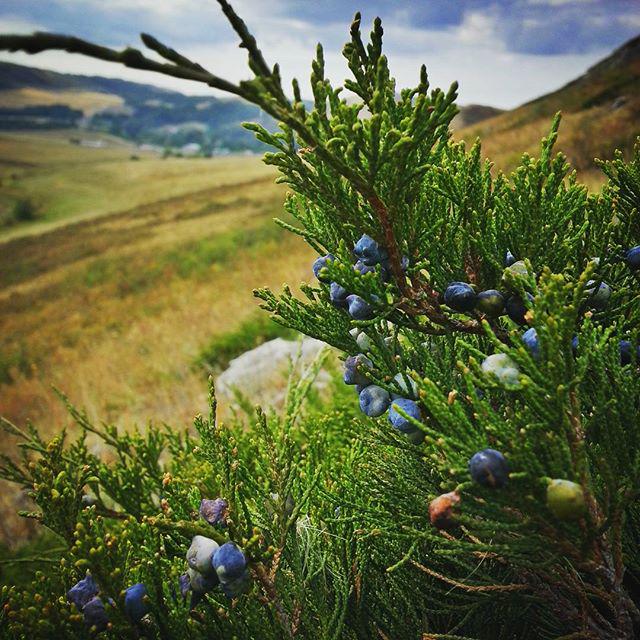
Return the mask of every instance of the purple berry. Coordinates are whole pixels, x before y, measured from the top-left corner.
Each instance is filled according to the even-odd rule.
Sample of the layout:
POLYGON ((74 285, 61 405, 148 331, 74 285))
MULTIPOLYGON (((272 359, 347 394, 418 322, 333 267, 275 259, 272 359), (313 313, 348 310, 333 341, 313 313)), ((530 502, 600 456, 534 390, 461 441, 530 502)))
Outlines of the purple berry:
POLYGON ((213 500, 206 499, 201 500, 199 511, 201 517, 212 526, 219 525, 225 526, 228 506, 227 501, 222 498, 217 498, 213 500))
POLYGON ((361 411, 369 417, 377 417, 383 414, 389 407, 391 400, 389 393, 384 389, 375 385, 369 385, 359 394, 359 402, 361 411))
POLYGON ((474 309, 477 301, 477 296, 472 287, 466 283, 458 282, 453 282, 448 285, 444 293, 444 300, 445 304, 455 311, 464 312, 468 312, 474 309))
POLYGON ((503 454, 493 449, 488 448, 473 455, 469 461, 468 466, 470 474, 473 480, 484 487, 497 488, 501 488, 506 484, 509 474, 509 466, 503 454))
POLYGON ((411 422, 396 410, 399 409, 412 418, 421 422, 422 418, 420 409, 418 405, 415 401, 405 398, 399 398, 394 400, 391 404, 388 415, 389 420, 395 429, 405 434, 409 434, 420 430, 411 422))
POLYGON ((147 595, 146 587, 141 583, 137 583, 128 588, 125 592, 124 607, 127 614, 134 622, 138 622, 149 612, 149 608, 145 598, 147 595))
POLYGON ((355 356, 350 356, 345 359, 343 381, 348 385, 361 385, 365 386, 370 384, 370 382, 366 376, 364 370, 373 368, 373 362, 363 354, 359 354, 355 356))

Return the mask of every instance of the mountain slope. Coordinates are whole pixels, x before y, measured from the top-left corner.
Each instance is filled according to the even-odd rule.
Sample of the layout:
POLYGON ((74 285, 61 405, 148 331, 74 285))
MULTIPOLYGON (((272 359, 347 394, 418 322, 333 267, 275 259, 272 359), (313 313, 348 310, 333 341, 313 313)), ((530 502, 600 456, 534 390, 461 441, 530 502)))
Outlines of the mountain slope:
POLYGON ((459 112, 454 118, 451 124, 452 129, 456 130, 475 125, 483 121, 504 113, 505 110, 490 106, 474 104, 468 105, 458 105, 459 112))
POLYGON ((551 119, 557 111, 562 111, 563 116, 558 145, 577 169, 587 172, 595 168, 593 157, 609 158, 617 147, 629 152, 640 131, 640 35, 617 49, 609 56, 587 70, 583 75, 559 89, 510 111, 457 131, 454 137, 472 142, 479 136, 483 143, 484 154, 490 158, 502 169, 510 170, 523 152, 535 153, 541 137, 548 132, 551 119))
POLYGON ((253 135, 238 126, 244 121, 253 120, 271 121, 255 107, 237 99, 223 99, 210 96, 190 96, 148 85, 110 78, 65 74, 8 63, 0 62, 0 129, 49 128, 68 127, 74 123, 90 129, 121 136, 135 141, 165 146, 179 147, 195 142, 204 148, 259 149, 262 145, 256 142, 253 135), (63 119, 60 113, 60 105, 69 108, 63 119), (49 110, 58 109, 48 118, 49 110))

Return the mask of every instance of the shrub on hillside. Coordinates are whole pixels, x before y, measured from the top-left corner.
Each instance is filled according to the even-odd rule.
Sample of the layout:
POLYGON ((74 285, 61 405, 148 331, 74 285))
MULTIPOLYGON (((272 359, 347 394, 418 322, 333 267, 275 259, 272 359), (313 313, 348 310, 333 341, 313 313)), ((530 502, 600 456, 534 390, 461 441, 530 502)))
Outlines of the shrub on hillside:
POLYGON ((312 71, 313 106, 303 102, 297 81, 289 100, 277 66, 268 65, 245 25, 225 0, 218 0, 248 53, 253 78, 234 86, 145 34, 144 43, 170 62, 163 66, 132 49, 118 52, 59 35, 0 36, 0 47, 33 51, 62 48, 198 81, 246 98, 280 121, 278 134, 247 124, 274 152, 265 156, 291 190, 284 207, 298 224, 278 223, 302 237, 319 255, 298 299, 287 286, 279 295, 263 288, 255 293, 281 324, 326 342, 346 354, 343 380, 354 401, 337 392, 334 407, 303 410, 314 375, 292 382, 281 418, 258 410, 252 428, 217 423, 213 394, 209 416, 194 419, 199 438, 165 428, 124 434, 111 427, 96 427, 70 406, 83 435, 67 445, 64 434, 45 444, 36 433, 5 425, 23 441, 21 462, 4 459, 3 476, 30 489, 39 511, 29 514, 57 533, 65 547, 56 569, 40 571, 30 589, 4 589, 4 622, 12 637, 80 637, 99 632, 111 637, 204 638, 524 638, 633 639, 640 633, 639 406, 640 146, 629 164, 620 155, 602 167, 610 180, 598 195, 578 184, 563 155, 552 153, 560 120, 557 116, 537 158, 525 155, 512 175, 493 174, 477 143, 470 148, 449 139, 457 89, 431 91, 424 67, 416 87, 398 92, 382 50, 382 26, 376 19, 369 43, 362 42, 358 14, 343 52, 353 76, 344 84, 359 100, 347 102, 325 77, 323 50, 319 46, 312 71), (111 465, 96 458, 87 448, 85 433, 95 434, 115 451, 111 465))

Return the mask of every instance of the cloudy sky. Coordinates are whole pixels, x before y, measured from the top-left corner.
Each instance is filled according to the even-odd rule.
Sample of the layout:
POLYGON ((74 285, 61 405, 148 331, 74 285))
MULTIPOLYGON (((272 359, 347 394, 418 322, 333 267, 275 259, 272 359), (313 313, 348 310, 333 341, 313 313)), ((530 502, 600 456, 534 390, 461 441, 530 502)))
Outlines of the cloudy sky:
MULTIPOLYGON (((509 108, 563 85, 628 39, 640 33, 640 0, 231 0, 234 7, 252 29, 268 61, 280 61, 284 76, 306 80, 316 41, 324 43, 328 74, 338 85, 348 73, 340 53, 353 14, 361 8, 367 31, 374 16, 382 16, 385 33, 385 48, 399 87, 415 85, 420 64, 425 62, 433 85, 447 87, 454 79, 460 82, 460 104, 479 103, 509 108)), ((238 49, 235 37, 214 0, 0 0, 0 31, 17 33, 44 30, 72 34, 117 48, 127 45, 139 46, 138 32, 147 31, 221 76, 234 81, 247 77, 245 51, 238 49)), ((67 72, 123 77, 136 81, 152 83, 187 93, 207 93, 201 86, 59 52, 53 52, 30 56, 21 53, 0 55, 1 59, 67 72)))

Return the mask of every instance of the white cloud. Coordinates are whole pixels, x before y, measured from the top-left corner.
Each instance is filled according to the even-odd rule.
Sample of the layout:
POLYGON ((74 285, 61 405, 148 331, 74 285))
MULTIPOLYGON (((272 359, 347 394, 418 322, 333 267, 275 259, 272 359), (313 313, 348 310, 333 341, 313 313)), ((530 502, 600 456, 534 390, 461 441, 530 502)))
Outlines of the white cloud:
POLYGON ((40 30, 45 30, 44 26, 34 21, 17 16, 8 15, 0 17, 0 32, 5 33, 15 34, 30 33, 40 30))
POLYGON ((569 5, 574 4, 574 5, 581 4, 591 4, 595 2, 595 0, 529 0, 527 4, 534 5, 557 6, 569 5))
MULTIPOLYGON (((557 88, 579 75, 609 52, 601 49, 587 54, 541 56, 508 52, 500 33, 498 15, 491 12, 467 12, 460 25, 442 30, 426 30, 412 26, 407 12, 399 12, 385 22, 385 48, 399 88, 416 85, 420 63, 425 63, 433 85, 446 88, 456 79, 460 84, 460 104, 477 103, 510 108, 557 88)), ((341 85, 347 74, 347 66, 340 53, 348 34, 348 24, 311 24, 292 17, 280 17, 286 8, 285 0, 265 0, 261 4, 251 0, 235 0, 239 14, 252 16, 249 22, 269 63, 279 62, 288 87, 292 76, 301 80, 305 96, 310 97, 308 79, 317 41, 324 43, 327 75, 337 85, 341 85)), ((207 86, 135 70, 62 52, 46 52, 33 57, 23 53, 0 54, 0 58, 32 66, 39 66, 63 72, 102 75, 158 85, 191 94, 206 94, 212 92, 207 86)), ((212 26, 210 42, 195 42, 182 48, 183 53, 223 78, 236 82, 251 76, 246 63, 246 51, 237 47, 237 38, 228 25, 219 22, 212 26)), ((126 0, 129 6, 140 6, 152 2, 161 13, 170 3, 165 0, 126 0)), ((14 31, 31 31, 42 27, 24 22, 22 30, 14 20, 14 31)), ((12 31, 8 26, 11 18, 0 18, 0 31, 12 31)), ((175 4, 183 6, 199 0, 176 0, 175 4)), ((79 3, 84 0, 62 0, 68 3, 79 3)), ((122 4, 125 0, 110 0, 114 2, 122 4)))
POLYGON ((495 17, 490 14, 483 12, 476 12, 470 11, 465 13, 462 23, 451 30, 454 36, 460 43, 485 45, 488 42, 499 42, 499 37, 497 31, 495 17))

